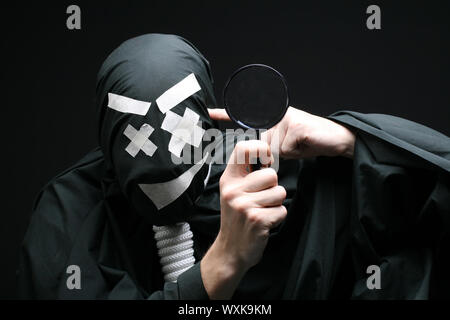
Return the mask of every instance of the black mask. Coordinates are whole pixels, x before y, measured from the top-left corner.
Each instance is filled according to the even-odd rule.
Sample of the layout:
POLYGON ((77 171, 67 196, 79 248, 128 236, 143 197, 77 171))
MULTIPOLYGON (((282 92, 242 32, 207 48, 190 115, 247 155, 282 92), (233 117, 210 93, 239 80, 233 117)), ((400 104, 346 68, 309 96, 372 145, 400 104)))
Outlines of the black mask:
POLYGON ((134 209, 143 216, 152 224, 165 225, 187 220, 194 203, 204 190, 204 182, 208 175, 210 165, 194 156, 195 150, 204 149, 208 142, 201 141, 197 146, 181 142, 184 148, 180 156, 184 156, 187 151, 192 153, 192 162, 183 164, 173 162, 176 146, 180 147, 180 138, 175 136, 166 128, 177 124, 169 119, 189 123, 187 133, 195 127, 200 134, 213 126, 213 121, 208 117, 207 106, 216 105, 213 90, 212 79, 208 61, 203 56, 193 45, 181 38, 173 35, 150 34, 128 40, 112 52, 103 64, 98 74, 96 94, 99 117, 99 132, 100 142, 108 167, 113 171, 122 191, 134 209), (200 89, 165 112, 164 108, 168 105, 163 98, 157 103, 162 94, 186 78, 189 83, 197 83, 200 89), (189 124, 192 119, 197 119, 201 122, 189 124))

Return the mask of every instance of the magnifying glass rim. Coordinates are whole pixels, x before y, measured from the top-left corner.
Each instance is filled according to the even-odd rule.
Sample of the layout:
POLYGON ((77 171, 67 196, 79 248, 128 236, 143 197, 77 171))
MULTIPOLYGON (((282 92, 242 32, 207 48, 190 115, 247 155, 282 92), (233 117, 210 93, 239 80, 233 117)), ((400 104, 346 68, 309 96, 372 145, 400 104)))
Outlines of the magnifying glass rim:
POLYGON ((227 113, 230 118, 231 119, 240 126, 246 129, 269 129, 276 125, 277 123, 281 121, 287 111, 289 104, 289 95, 287 83, 283 75, 278 71, 272 67, 264 64, 248 64, 237 69, 230 77, 227 81, 224 88, 223 95, 224 106, 227 113), (260 67, 269 69, 274 72, 279 76, 283 83, 286 94, 286 103, 283 112, 275 119, 271 121, 263 127, 252 127, 244 123, 238 119, 234 117, 230 110, 226 100, 226 95, 228 87, 233 78, 239 73, 244 70, 253 67, 260 67))

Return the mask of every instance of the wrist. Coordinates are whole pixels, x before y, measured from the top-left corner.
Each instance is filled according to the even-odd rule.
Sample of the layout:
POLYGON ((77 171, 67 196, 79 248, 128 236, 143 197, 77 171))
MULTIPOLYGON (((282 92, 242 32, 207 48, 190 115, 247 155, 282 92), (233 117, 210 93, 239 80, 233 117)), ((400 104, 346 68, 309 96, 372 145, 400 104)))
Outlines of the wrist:
POLYGON ((247 270, 240 262, 227 251, 219 233, 217 238, 200 263, 201 274, 204 285, 210 299, 230 299, 236 288, 247 270))
POLYGON ((352 159, 354 154, 355 136, 355 135, 352 131, 347 128, 343 126, 345 132, 343 142, 343 147, 342 156, 352 159))

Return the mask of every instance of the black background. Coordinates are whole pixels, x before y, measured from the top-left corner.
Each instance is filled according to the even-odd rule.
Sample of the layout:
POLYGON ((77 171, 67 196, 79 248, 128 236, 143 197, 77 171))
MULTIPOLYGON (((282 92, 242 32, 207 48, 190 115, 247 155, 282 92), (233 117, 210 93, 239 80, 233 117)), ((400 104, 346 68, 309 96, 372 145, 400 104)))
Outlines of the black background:
POLYGON ((232 2, 226 1, 122 1, 116 4, 105 2, 61 1, 57 4, 42 1, 32 4, 1 5, 1 98, 2 198, 0 228, 0 299, 15 297, 15 270, 17 266, 20 245, 27 227, 34 197, 49 179, 72 164, 97 145, 94 96, 96 74, 105 57, 123 41, 137 35, 153 32, 178 34, 193 42, 210 61, 215 79, 215 88, 219 102, 224 83, 234 69, 248 63, 266 63, 281 71, 289 83, 292 105, 319 115, 326 115, 338 110, 348 109, 367 113, 371 112, 392 114, 418 122, 450 135, 449 10, 448 1, 299 1, 292 2, 274 1, 232 2), (366 25, 366 7, 377 3, 381 8, 381 30, 367 30, 366 25), (81 7, 81 30, 67 30, 66 25, 66 9, 72 3, 81 7))

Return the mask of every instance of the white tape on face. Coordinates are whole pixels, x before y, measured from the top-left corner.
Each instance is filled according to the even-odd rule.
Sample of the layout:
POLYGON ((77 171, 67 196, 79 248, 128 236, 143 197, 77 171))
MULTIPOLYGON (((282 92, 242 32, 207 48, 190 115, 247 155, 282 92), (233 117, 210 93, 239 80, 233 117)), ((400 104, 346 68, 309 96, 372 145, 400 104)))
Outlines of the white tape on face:
POLYGON ((190 109, 186 107, 183 118, 171 111, 168 111, 164 120, 161 126, 162 129, 171 133, 172 135, 169 145, 169 151, 178 157, 180 157, 182 149, 184 148, 185 144, 190 144, 198 148, 205 133, 204 129, 197 125, 199 121, 200 116, 190 109))
POLYGON ((162 113, 165 113, 201 89, 201 88, 194 74, 193 73, 188 76, 163 93, 160 97, 156 99, 158 107, 162 113))
POLYGON ((152 156, 158 147, 152 142, 148 139, 154 130, 151 126, 147 124, 143 124, 138 132, 132 125, 128 125, 124 132, 124 134, 127 138, 131 140, 131 141, 125 150, 133 157, 135 157, 141 149, 147 156, 152 156))
POLYGON ((157 208, 159 210, 163 208, 174 201, 178 198, 187 190, 196 174, 198 173, 204 164, 207 159, 209 155, 207 153, 204 158, 185 172, 178 177, 172 180, 165 182, 161 183, 149 184, 139 184, 139 186, 145 194, 154 204, 157 208))
POLYGON ((181 153, 183 149, 186 144, 184 141, 174 136, 172 136, 169 142, 168 149, 171 153, 178 157, 181 157, 181 153))
POLYGON ((131 113, 141 115, 146 115, 151 105, 151 102, 146 102, 137 100, 123 96, 112 93, 108 93, 108 107, 117 111, 125 113, 131 113))
POLYGON ((206 187, 209 181, 210 176, 213 162, 211 161, 209 164, 208 172, 206 178, 204 180, 204 187, 206 187))

